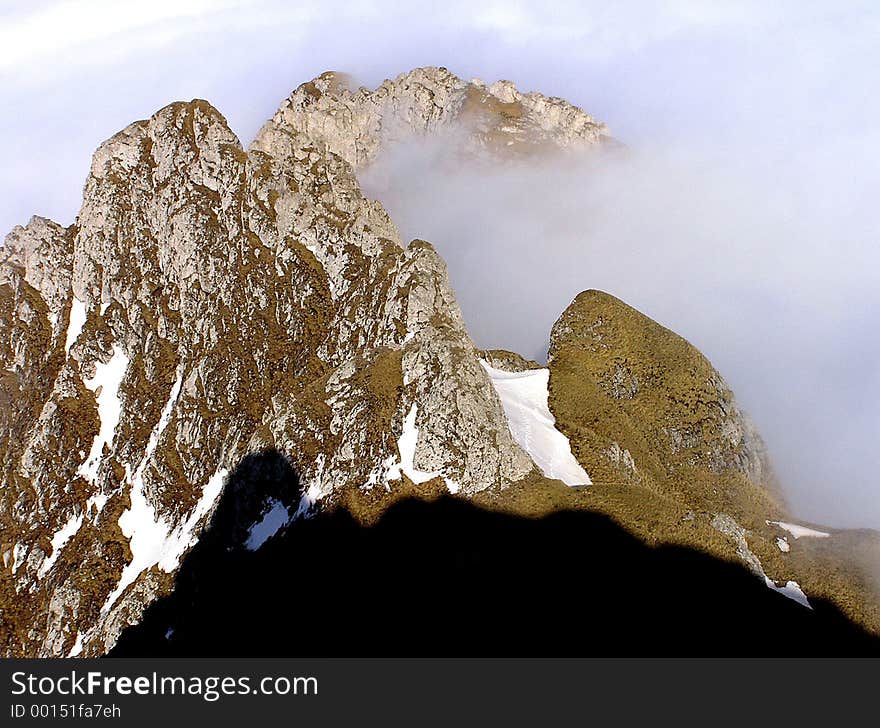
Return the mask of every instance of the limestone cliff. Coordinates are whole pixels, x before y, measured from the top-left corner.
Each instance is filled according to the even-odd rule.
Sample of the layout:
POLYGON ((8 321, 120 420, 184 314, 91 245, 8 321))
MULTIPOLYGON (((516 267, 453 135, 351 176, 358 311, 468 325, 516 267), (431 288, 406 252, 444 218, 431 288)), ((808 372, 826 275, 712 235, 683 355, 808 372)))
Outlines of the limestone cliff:
POLYGON ((548 97, 536 92, 521 94, 510 81, 498 81, 488 85, 477 78, 467 83, 444 68, 427 67, 414 70, 387 81, 374 90, 349 88, 348 79, 343 74, 327 73, 297 88, 259 132, 252 146, 282 157, 306 140, 345 159, 356 169, 370 164, 383 148, 416 135, 456 133, 466 153, 518 154, 536 150, 591 145, 611 139, 607 127, 580 109, 559 98, 548 97))
POLYGON ((261 151, 245 152, 219 113, 204 101, 171 104, 146 121, 134 123, 96 150, 76 225, 67 230, 37 218, 7 238, 2 271, 4 428, 2 518, 4 652, 11 654, 64 655, 72 651, 103 652, 169 580, 214 504, 225 472, 247 453, 271 446, 287 455, 300 473, 307 494, 302 502, 284 503, 292 516, 349 488, 387 487, 395 479, 438 480, 462 494, 521 478, 534 467, 511 439, 500 404, 467 334, 442 262, 429 244, 417 241, 405 247, 381 206, 362 197, 348 163, 323 149, 306 143, 279 159, 261 151), (397 444, 407 426, 417 436, 405 463, 397 444))

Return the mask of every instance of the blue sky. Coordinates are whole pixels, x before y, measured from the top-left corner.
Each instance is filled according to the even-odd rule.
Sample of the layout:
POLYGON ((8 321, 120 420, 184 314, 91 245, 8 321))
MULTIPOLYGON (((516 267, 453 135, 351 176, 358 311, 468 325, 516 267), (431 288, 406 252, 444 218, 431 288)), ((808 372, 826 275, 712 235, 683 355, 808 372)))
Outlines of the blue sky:
POLYGON ((327 69, 346 71, 367 86, 418 65, 445 65, 463 77, 510 78, 521 88, 566 97, 606 123, 635 152, 633 161, 600 179, 571 176, 567 190, 532 203, 535 213, 523 220, 505 206, 536 184, 537 169, 495 183, 495 191, 463 200, 455 194, 474 178, 441 179, 421 192, 384 191, 404 233, 432 239, 449 260, 452 276, 477 343, 514 347, 537 356, 554 318, 579 290, 596 286, 613 292, 692 340, 719 366, 767 436, 794 507, 802 517, 844 525, 880 525, 877 335, 880 307, 876 283, 880 177, 879 11, 873 2, 526 2, 368 3, 198 2, 158 0, 151 2, 0 2, 0 227, 4 232, 36 213, 72 223, 92 152, 103 139, 175 99, 206 98, 217 106, 246 145, 293 87, 327 69), (538 215, 557 215, 552 239, 542 241, 552 263, 529 271, 526 239, 513 253, 500 247, 507 218, 535 236, 547 233, 538 215), (519 317, 480 317, 486 291, 501 299, 528 287, 519 317), (440 193, 467 215, 442 214, 424 203, 440 193), (477 241, 462 219, 479 219, 483 237, 477 241), (571 211, 593 210, 588 225, 571 211))

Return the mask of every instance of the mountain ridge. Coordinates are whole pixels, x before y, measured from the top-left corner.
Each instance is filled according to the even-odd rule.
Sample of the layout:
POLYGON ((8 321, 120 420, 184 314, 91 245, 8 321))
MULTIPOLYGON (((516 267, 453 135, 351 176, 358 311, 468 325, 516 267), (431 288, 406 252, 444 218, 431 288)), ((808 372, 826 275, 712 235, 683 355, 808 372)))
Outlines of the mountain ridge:
MULTIPOLYGON (((5 656, 103 655, 154 600, 172 591, 177 570, 209 520, 231 471, 248 455, 273 448, 290 461, 302 483, 301 494, 269 493, 247 506, 257 525, 275 511, 293 519, 344 506, 369 523, 402 496, 503 499, 515 483, 543 482, 525 439, 516 437, 483 360, 532 369, 520 356, 478 351, 468 334, 442 259, 429 242, 404 243, 382 205, 363 196, 354 171, 404 134, 434 133, 442 125, 458 131, 468 153, 500 155, 602 143, 606 128, 566 102, 516 91, 509 83, 464 82, 442 68, 407 73, 373 91, 350 91, 333 75, 323 75, 293 91, 246 151, 215 107, 201 100, 173 103, 106 140, 94 154, 78 219, 68 229, 39 217, 13 230, 0 254, 0 357, 3 363, 0 521, 2 646, 5 656)), ((590 507, 613 513, 642 538, 700 545, 721 558, 741 559, 752 547, 775 578, 787 577, 802 548, 783 557, 767 549, 778 532, 751 516, 746 529, 711 526, 719 514, 710 508, 686 521, 690 496, 672 496, 660 461, 650 483, 638 481, 625 493, 589 495, 590 507), (643 504, 654 509, 654 526, 644 528, 643 504), (746 530, 758 536, 744 548, 746 530)), ((577 409, 598 395, 585 395, 578 384, 592 366, 576 357, 566 365, 558 322, 544 403, 587 473, 604 461, 640 472, 652 454, 616 436, 600 448, 578 435, 577 409), (563 385, 566 368, 576 381, 563 385)), ((862 624, 877 625, 861 581, 850 571, 826 588, 862 624)), ((710 476, 734 477, 736 488, 765 488, 751 454, 709 463, 710 476)), ((738 409, 729 417, 709 422, 707 431, 745 427, 738 409)), ((617 404, 635 399, 624 378, 611 378, 617 404)), ((687 384, 718 376, 708 363, 698 372, 681 374, 687 384)), ((813 581, 818 589, 837 562, 833 553, 813 581)), ((764 520, 786 520, 785 508, 773 506, 764 520)), ((719 382, 715 394, 729 405, 733 396, 719 382)), ((569 322, 580 307, 576 300, 559 320, 569 322)), ((643 428, 637 424, 623 433, 632 440, 643 428)), ((685 416, 673 408, 667 413, 673 424, 685 416)))

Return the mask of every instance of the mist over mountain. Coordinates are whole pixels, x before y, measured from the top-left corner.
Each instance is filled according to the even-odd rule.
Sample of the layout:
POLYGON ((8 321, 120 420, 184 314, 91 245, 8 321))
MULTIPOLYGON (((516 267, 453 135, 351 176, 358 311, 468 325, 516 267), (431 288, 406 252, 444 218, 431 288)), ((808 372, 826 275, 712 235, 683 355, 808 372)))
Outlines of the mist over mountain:
POLYGON ((542 362, 546 358, 549 326, 585 284, 614 293, 699 345, 731 382, 766 437, 793 508, 803 517, 844 526, 880 524, 880 501, 876 497, 880 427, 873 398, 878 390, 877 347, 869 333, 880 311, 875 271, 865 237, 875 213, 868 200, 835 199, 816 206, 813 188, 832 182, 803 175, 802 164, 777 163, 770 168, 760 146, 719 152, 695 146, 631 147, 584 156, 550 155, 491 165, 457 155, 455 137, 394 147, 360 175, 366 193, 383 201, 405 238, 420 235, 433 241, 449 262, 451 279, 475 342, 485 348, 510 348, 542 362), (840 482, 846 497, 829 484, 840 482))
MULTIPOLYGON (((445 64, 463 78, 510 78, 521 88, 563 97, 603 120, 634 156, 607 175, 606 184, 587 187, 633 213, 617 221, 606 206, 602 211, 610 240, 628 240, 634 223, 644 217, 664 235, 666 249, 698 246, 696 257, 724 247, 727 284, 694 305, 692 297, 643 293, 650 284, 604 266, 606 278, 570 287, 569 298, 587 285, 607 289, 690 338, 715 361, 764 430, 796 511, 806 517, 849 526, 877 526, 876 469, 876 351, 870 333, 878 324, 878 301, 872 287, 878 222, 873 202, 880 190, 877 81, 879 16, 872 2, 732 2, 707 6, 686 1, 598 3, 448 3, 431 7, 373 2, 342 5, 324 2, 155 2, 147 8, 97 0, 77 5, 54 1, 0 9, 0 106, 14 111, 0 116, 0 227, 4 233, 38 213, 68 225, 74 221, 92 149, 134 119, 145 118, 172 99, 206 98, 222 110, 232 129, 246 144, 292 85, 332 67, 346 71, 370 88, 408 68, 445 64), (705 246, 649 202, 653 197, 704 229, 705 246), (744 234, 735 241, 723 232, 728 228, 744 234), (626 204, 627 188, 639 194, 626 204), (763 323, 754 314, 765 303, 763 323)), ((548 306, 529 346, 538 353, 555 312, 548 306)), ((401 197, 396 222, 406 227, 410 203, 401 197)), ((467 268, 451 257, 452 245, 439 240, 454 271, 467 268)), ((711 281, 723 276, 705 264, 699 271, 711 281)), ((467 277, 457 274, 454 285, 466 289, 467 277)), ((431 237, 413 224, 407 234, 431 237)), ((590 201, 573 196, 575 207, 590 201)))
POLYGON ((875 654, 880 626, 880 506, 877 492, 879 418, 877 243, 879 13, 871 3, 614 3, 453 3, 429 7, 384 3, 156 2, 144 8, 102 0, 74 4, 52 0, 0 11, 0 229, 0 414, 0 655, 84 657, 111 654, 260 654, 406 652, 427 644, 447 652, 540 650, 547 622, 586 589, 588 626, 572 640, 567 622, 554 623, 553 644, 563 651, 769 654, 783 641, 802 654, 875 654), (216 644, 237 614, 278 624, 334 624, 271 642, 249 629, 216 644), (421 613, 395 613, 414 599, 432 603, 446 622, 427 637, 421 613), (379 621, 382 630, 344 629, 351 604, 379 621), (322 596, 318 616, 285 571, 290 567, 322 596), (681 641, 690 624, 704 637, 681 641))

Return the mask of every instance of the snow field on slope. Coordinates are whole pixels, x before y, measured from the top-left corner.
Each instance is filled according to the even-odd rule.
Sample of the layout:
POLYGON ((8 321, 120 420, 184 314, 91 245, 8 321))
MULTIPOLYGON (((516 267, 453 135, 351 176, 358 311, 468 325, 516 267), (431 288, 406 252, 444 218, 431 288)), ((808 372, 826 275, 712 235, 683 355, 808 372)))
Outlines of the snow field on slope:
POLYGON ((69 540, 77 533, 83 522, 83 514, 79 514, 70 517, 68 521, 55 533, 51 540, 52 550, 51 554, 44 560, 39 569, 37 574, 38 578, 42 578, 52 567, 59 556, 61 551, 69 540))
POLYGON ((114 354, 108 363, 97 362, 95 374, 92 378, 84 381, 87 388, 98 393, 97 399, 100 428, 85 462, 78 468, 78 474, 92 482, 96 479, 99 465, 102 457, 104 444, 111 445, 116 427, 120 419, 122 404, 119 398, 119 387, 129 364, 129 359, 119 346, 114 346, 114 354))
POLYGON ((195 540, 194 530, 198 523, 209 511, 219 497, 227 472, 224 468, 219 470, 207 481, 199 500, 187 519, 174 529, 163 517, 158 515, 146 496, 143 479, 143 473, 157 446, 162 433, 169 422, 181 389, 182 377, 180 371, 158 422, 151 435, 144 456, 132 477, 129 473, 131 506, 119 517, 119 525, 124 535, 130 539, 129 547, 132 554, 132 560, 124 569, 116 588, 108 597, 102 610, 105 614, 128 586, 134 582, 142 572, 156 566, 167 573, 176 569, 180 558, 195 540))
POLYGON ((65 352, 69 354, 69 350, 81 333, 86 320, 86 311, 85 304, 80 301, 75 297, 73 297, 69 319, 69 323, 66 337, 65 352))
POLYGON ((249 531, 245 546, 249 550, 254 551, 259 549, 267 540, 273 536, 290 521, 288 508, 280 501, 272 498, 269 503, 270 508, 260 520, 252 525, 249 531))
POLYGON ((775 525, 787 531, 796 539, 805 537, 822 538, 826 538, 831 537, 829 533, 820 531, 803 526, 779 521, 767 521, 767 525, 775 525))
POLYGON ((544 368, 517 372, 509 372, 495 368, 481 360, 482 365, 489 375, 502 403, 513 438, 531 457, 546 477, 560 480, 570 486, 591 485, 591 479, 572 454, 569 440, 555 426, 555 419, 549 409, 548 400, 549 369, 544 368))

